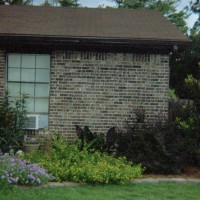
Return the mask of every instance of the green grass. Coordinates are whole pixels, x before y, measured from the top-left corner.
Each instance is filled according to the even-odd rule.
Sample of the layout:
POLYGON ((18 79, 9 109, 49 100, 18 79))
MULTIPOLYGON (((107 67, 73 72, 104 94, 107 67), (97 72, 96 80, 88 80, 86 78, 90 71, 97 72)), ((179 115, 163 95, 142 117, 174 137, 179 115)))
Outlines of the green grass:
POLYGON ((15 188, 11 191, 7 192, 0 191, 0 199, 3 200, 10 200, 8 199, 17 200, 53 200, 57 199, 62 200, 114 200, 163 200, 167 199, 174 200, 174 199, 179 200, 200 200, 200 184, 184 183, 141 183, 139 184, 133 184, 126 186, 117 186, 113 185, 105 186, 82 186, 74 187, 70 186, 66 187, 62 187, 48 188, 39 190, 15 188))

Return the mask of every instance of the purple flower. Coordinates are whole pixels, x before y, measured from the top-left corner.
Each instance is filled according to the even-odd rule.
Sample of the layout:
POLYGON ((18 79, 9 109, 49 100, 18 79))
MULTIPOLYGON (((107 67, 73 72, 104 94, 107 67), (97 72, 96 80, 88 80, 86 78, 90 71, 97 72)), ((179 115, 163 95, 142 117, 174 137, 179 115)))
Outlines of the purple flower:
POLYGON ((31 174, 27 175, 27 178, 32 179, 30 180, 35 181, 35 177, 31 174))
POLYGON ((46 170, 42 168, 38 168, 36 173, 38 174, 45 175, 46 174, 46 170))
POLYGON ((36 181, 39 185, 41 182, 40 178, 36 178, 36 181))
POLYGON ((54 178, 52 176, 48 174, 46 170, 42 168, 40 168, 38 164, 31 164, 25 160, 22 160, 24 161, 14 158, 11 157, 7 154, 3 154, 5 155, 0 156, 0 162, 1 166, 0 173, 0 180, 3 180, 10 184, 19 184, 32 185, 36 184, 38 185, 42 183, 44 181, 42 180, 47 181, 54 178))
POLYGON ((5 179, 7 177, 3 175, 0 177, 1 179, 5 179))
POLYGON ((10 162, 15 162, 15 159, 14 158, 10 158, 10 162))
POLYGON ((19 179, 18 177, 14 178, 11 177, 10 180, 12 183, 17 183, 19 179))
POLYGON ((11 163, 10 166, 11 167, 11 171, 13 171, 15 166, 15 163, 11 163))
POLYGON ((8 177, 9 175, 7 171, 6 170, 2 170, 2 171, 4 174, 4 175, 8 177))

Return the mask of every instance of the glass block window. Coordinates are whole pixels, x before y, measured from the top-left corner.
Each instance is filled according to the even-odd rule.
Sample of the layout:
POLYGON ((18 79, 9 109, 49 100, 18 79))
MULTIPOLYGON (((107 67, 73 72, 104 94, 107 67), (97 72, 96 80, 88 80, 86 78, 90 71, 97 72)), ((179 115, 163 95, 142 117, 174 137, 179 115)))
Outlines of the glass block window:
POLYGON ((10 53, 7 57, 7 71, 8 69, 7 78, 7 82, 8 90, 10 98, 20 98, 20 94, 25 94, 28 96, 27 100, 28 112, 31 114, 35 114, 48 115, 49 102, 50 68, 50 55, 46 54, 24 54, 10 53))

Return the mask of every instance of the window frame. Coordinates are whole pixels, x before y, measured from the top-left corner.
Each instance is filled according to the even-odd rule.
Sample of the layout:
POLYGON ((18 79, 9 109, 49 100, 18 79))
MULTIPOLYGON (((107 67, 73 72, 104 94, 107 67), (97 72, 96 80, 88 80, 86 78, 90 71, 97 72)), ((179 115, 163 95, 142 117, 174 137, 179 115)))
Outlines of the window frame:
POLYGON ((18 83, 20 92, 18 96, 17 96, 10 94, 9 94, 9 98, 17 99, 21 98, 22 90, 22 85, 29 84, 33 85, 34 91, 34 95, 32 96, 28 96, 27 100, 33 100, 34 102, 34 106, 33 111, 28 111, 28 114, 34 114, 45 115, 49 116, 50 96, 50 84, 51 76, 50 78, 51 70, 51 55, 46 53, 28 53, 22 52, 24 53, 18 52, 8 52, 6 55, 6 87, 9 93, 8 87, 9 87, 9 83, 14 83, 14 84, 18 83), (35 71, 34 76, 34 81, 22 81, 21 76, 22 78, 22 69, 31 69, 35 71), (34 56, 34 68, 24 67, 22 65, 22 59, 23 55, 27 55, 34 56), (48 76, 48 82, 45 81, 41 82, 40 80, 40 82, 35 79, 37 79, 36 75, 37 69, 43 69, 47 70, 49 75, 48 76), (43 99, 47 100, 48 103, 47 112, 41 111, 43 112, 40 112, 36 111, 36 101, 39 100, 43 100, 43 99), (46 96, 36 96, 36 88, 38 85, 42 85, 42 84, 46 85, 48 88, 48 97, 46 96), (19 55, 20 57, 20 66, 18 67, 10 67, 9 64, 9 56, 11 55, 19 55), (19 69, 20 76, 20 80, 18 81, 9 80, 9 69, 14 69, 12 68, 19 69), (48 67, 37 67, 37 56, 48 56, 48 67))

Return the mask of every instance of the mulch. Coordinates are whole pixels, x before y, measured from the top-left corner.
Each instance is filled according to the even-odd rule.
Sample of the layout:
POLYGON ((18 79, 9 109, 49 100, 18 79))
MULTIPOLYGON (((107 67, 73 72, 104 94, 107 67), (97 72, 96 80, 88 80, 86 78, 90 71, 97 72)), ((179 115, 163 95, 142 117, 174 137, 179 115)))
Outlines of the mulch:
POLYGON ((168 175, 152 174, 145 174, 144 177, 147 178, 178 178, 193 179, 200 179, 200 167, 197 167, 192 165, 188 165, 184 167, 184 172, 181 173, 177 175, 168 175))

